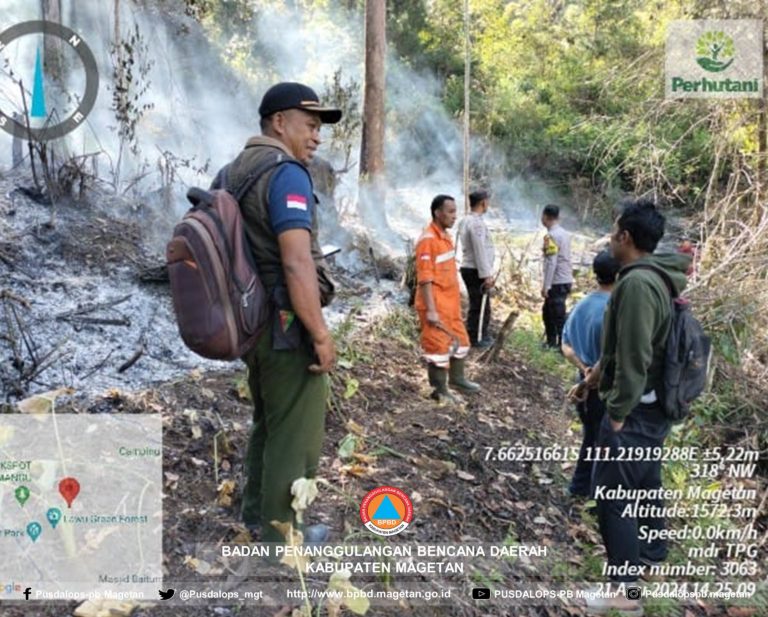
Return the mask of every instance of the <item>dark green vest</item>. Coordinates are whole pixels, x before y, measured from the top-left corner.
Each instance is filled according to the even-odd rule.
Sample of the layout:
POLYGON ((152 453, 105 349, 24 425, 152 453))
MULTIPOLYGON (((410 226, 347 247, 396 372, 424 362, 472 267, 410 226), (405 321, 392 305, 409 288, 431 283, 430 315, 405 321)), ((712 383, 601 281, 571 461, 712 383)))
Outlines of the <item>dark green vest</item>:
MULTIPOLYGON (((278 241, 270 222, 268 208, 268 189, 271 178, 277 168, 274 168, 263 175, 242 199, 240 203, 247 235, 263 285, 269 290, 285 284, 278 241)), ((228 189, 235 192, 250 172, 268 156, 282 155, 286 159, 301 165, 290 153, 282 142, 266 136, 258 136, 249 139, 244 149, 231 164, 228 171, 227 180, 228 189)), ((334 284, 331 278, 318 241, 317 210, 317 202, 312 209, 311 234, 311 249, 317 272, 322 305, 326 306, 332 300, 334 292, 334 284)))

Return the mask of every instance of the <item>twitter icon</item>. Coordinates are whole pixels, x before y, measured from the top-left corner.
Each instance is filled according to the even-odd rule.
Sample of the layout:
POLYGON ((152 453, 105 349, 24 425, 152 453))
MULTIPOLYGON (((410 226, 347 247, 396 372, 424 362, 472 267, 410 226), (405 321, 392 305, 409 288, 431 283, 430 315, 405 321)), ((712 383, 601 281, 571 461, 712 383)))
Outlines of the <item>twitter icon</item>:
POLYGON ((160 590, 158 590, 159 595, 161 600, 167 600, 171 599, 174 595, 175 594, 175 590, 171 588, 166 591, 160 590))

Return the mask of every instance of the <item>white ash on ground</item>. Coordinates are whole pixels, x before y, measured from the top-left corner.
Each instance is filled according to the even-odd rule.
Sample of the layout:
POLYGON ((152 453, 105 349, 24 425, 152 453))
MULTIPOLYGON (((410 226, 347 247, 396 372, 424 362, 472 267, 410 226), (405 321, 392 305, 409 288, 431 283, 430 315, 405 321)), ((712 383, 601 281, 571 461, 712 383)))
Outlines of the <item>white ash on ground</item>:
MULTIPOLYGON (((57 204, 52 222, 52 205, 31 199, 23 188, 32 185, 32 179, 21 172, 0 176, 0 355, 0 395, 5 402, 63 386, 72 387, 80 397, 98 394, 110 389, 139 390, 186 375, 193 370, 240 370, 240 362, 217 362, 200 358, 185 347, 177 330, 168 285, 141 281, 139 274, 141 264, 149 261, 162 265, 162 256, 146 247, 156 245, 158 221, 143 219, 141 209, 116 208, 107 195, 96 205, 69 201, 57 204), (119 210, 123 218, 117 219, 114 212, 119 210)), ((338 298, 325 313, 330 326, 339 325, 354 313, 356 327, 388 309, 392 302, 402 302, 396 281, 377 281, 366 269, 353 272, 339 270, 340 286, 338 298)), ((161 224, 171 231, 176 218, 172 213, 161 224)))

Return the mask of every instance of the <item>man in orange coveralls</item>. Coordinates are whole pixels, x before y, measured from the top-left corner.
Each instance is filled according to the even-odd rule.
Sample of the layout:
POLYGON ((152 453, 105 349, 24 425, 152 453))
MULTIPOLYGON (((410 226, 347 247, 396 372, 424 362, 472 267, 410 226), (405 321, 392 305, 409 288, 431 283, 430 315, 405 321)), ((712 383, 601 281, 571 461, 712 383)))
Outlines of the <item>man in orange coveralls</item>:
POLYGON ((447 388, 447 383, 463 392, 477 392, 481 386, 466 379, 464 375, 465 360, 469 351, 470 341, 461 316, 460 291, 454 245, 447 231, 456 222, 457 212, 455 200, 447 195, 437 195, 431 203, 432 222, 425 228, 416 245, 415 253, 418 290, 415 301, 415 307, 418 313, 422 329, 421 342, 424 357, 427 362, 429 382, 434 389, 430 397, 438 401, 443 397, 449 400, 455 400, 447 388))

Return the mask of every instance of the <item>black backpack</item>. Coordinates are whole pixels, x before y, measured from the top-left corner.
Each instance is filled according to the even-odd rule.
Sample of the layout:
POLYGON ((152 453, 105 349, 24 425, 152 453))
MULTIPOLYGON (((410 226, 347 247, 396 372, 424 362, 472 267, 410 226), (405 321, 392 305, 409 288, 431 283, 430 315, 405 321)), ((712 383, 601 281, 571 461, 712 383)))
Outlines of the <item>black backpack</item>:
POLYGON ((711 354, 711 340, 705 333, 700 323, 692 314, 689 300, 679 297, 671 280, 666 271, 650 264, 637 264, 626 268, 622 274, 636 268, 651 270, 661 277, 670 293, 672 322, 666 343, 662 390, 656 394, 667 418, 674 422, 681 422, 690 414, 690 404, 705 390, 711 354))

